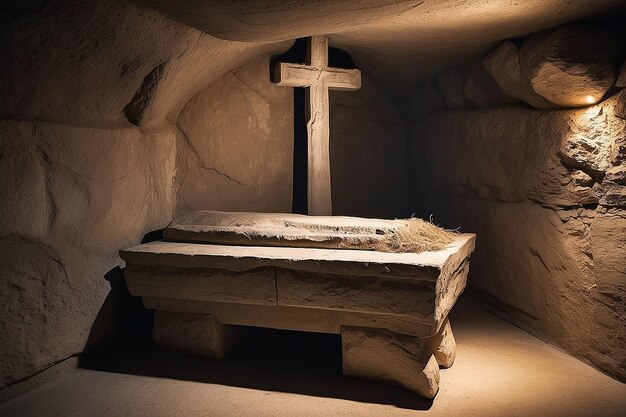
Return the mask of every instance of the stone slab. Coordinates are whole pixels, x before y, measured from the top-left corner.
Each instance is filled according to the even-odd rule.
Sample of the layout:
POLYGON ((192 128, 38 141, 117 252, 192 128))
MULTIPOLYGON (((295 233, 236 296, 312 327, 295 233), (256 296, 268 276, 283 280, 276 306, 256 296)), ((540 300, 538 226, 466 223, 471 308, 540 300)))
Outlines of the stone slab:
POLYGON ((233 302, 245 304, 276 305, 276 298, 275 274, 273 268, 261 268, 240 272, 234 272, 222 269, 202 268, 185 268, 157 265, 129 265, 125 269, 125 279, 131 295, 147 297, 164 297, 177 299, 201 301, 233 302))
POLYGON ((337 334, 341 333, 341 326, 371 327, 391 330, 397 333, 406 334, 418 337, 430 337, 436 335, 439 330, 433 325, 429 325, 417 322, 409 317, 371 313, 363 313, 315 308, 305 308, 285 306, 276 306, 209 302, 153 297, 144 297, 143 301, 146 308, 162 311, 201 314, 211 314, 221 323, 226 324, 323 333, 337 334))
POLYGON ((414 317, 422 321, 426 321, 434 316, 434 303, 435 283, 430 281, 413 280, 404 278, 386 278, 371 276, 364 276, 325 274, 285 269, 278 269, 276 274, 279 305, 308 307, 357 312, 376 312, 384 314, 403 315, 414 317))
POLYGON ((386 220, 339 216, 309 216, 296 214, 270 213, 229 212, 203 210, 190 213, 175 220, 164 230, 164 238, 172 241, 263 246, 287 246, 333 248, 350 246, 354 243, 373 244, 383 239, 385 235, 392 234, 407 222, 403 220, 386 220))
POLYGON ((475 234, 458 234, 450 244, 440 251, 413 253, 388 253, 358 250, 335 250, 311 248, 232 246, 159 241, 144 244, 120 251, 121 258, 129 264, 142 265, 156 265, 187 268, 213 268, 239 272, 261 267, 269 266, 306 271, 337 274, 404 278, 417 280, 434 281, 440 279, 440 272, 453 271, 470 255, 474 248, 475 234))

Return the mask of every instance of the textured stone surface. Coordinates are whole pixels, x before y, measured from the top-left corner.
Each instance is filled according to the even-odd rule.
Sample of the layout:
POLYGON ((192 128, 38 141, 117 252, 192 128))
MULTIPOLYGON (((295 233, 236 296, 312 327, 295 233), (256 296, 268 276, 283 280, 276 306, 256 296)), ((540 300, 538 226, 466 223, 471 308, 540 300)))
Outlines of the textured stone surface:
POLYGON ((479 237, 469 280, 475 293, 496 306, 496 311, 531 332, 620 379, 626 378, 624 350, 623 302, 624 294, 623 247, 622 233, 625 212, 618 196, 623 194, 623 161, 626 123, 618 114, 625 96, 623 92, 602 103, 587 109, 544 113, 519 108, 442 113, 423 119, 412 127, 411 153, 415 169, 411 176, 418 185, 421 198, 414 203, 419 215, 435 214, 435 220, 445 226, 475 231, 479 237))
MULTIPOLYGON (((234 72, 228 73, 195 95, 184 108, 178 120, 181 166, 176 178, 180 184, 178 213, 182 214, 201 209, 211 209, 233 211, 290 212, 292 207, 293 167, 293 93, 291 89, 279 87, 269 81, 269 58, 259 58, 234 72)), ((330 147, 334 214, 390 218, 408 216, 406 190, 405 135, 399 111, 389 96, 366 77, 363 77, 362 89, 348 93, 331 93, 330 147)))
MULTIPOLYGON (((513 202, 532 200, 545 204, 565 207, 597 203, 599 198, 589 179, 585 184, 579 181, 581 170, 595 182, 600 181, 604 174, 623 151, 621 146, 626 130, 626 121, 615 116, 615 107, 625 97, 623 92, 605 102, 589 109, 566 112, 543 113, 524 109, 497 109, 492 111, 462 112, 453 117, 445 114, 431 117, 413 128, 414 137, 428 137, 429 143, 414 142, 414 152, 429 156, 427 163, 438 172, 421 180, 443 193, 513 202), (445 146, 445 152, 437 151, 439 145, 445 146), (489 152, 479 152, 475 149, 489 149, 489 152), (439 138, 448 138, 444 143, 439 138)), ((415 181, 421 181, 416 173, 415 181)))
POLYGON ((194 356, 206 357, 216 359, 223 359, 229 352, 235 344, 238 338, 237 329, 220 323, 210 314, 194 314, 176 313, 157 311, 154 316, 153 333, 153 339, 156 346, 165 349, 194 356))
POLYGON ((621 69, 616 81, 615 86, 621 88, 626 87, 626 61, 621 65, 621 69))
POLYGON ((120 264, 116 253, 119 248, 138 242, 146 231, 165 226, 170 221, 174 203, 173 176, 176 155, 174 131, 165 130, 141 136, 136 129, 106 129, 82 128, 39 122, 2 122, 3 151, 0 163, 3 190, 13 191, 13 197, 0 200, 1 236, 16 242, 3 248, 2 264, 8 268, 4 273, 3 299, 7 300, 2 322, 5 327, 7 347, 2 349, 3 385, 28 376, 59 360, 81 352, 91 332, 104 330, 91 328, 109 290, 104 274, 120 264), (24 323, 18 329, 13 323, 24 323))
POLYGON ((360 89, 349 93, 330 91, 331 114, 330 123, 330 145, 331 175, 333 195, 333 215, 358 216, 380 218, 405 218, 411 214, 408 210, 407 183, 406 136, 400 112, 390 95, 364 74, 360 89))
POLYGON ((458 344, 458 359, 452 368, 441 371, 441 388, 435 401, 427 401, 407 391, 342 376, 337 363, 342 354, 335 338, 326 336, 262 333, 265 337, 249 339, 250 346, 233 352, 232 360, 216 361, 180 357, 150 349, 125 352, 94 364, 95 369, 78 369, 50 384, 0 405, 0 417, 25 417, 91 415, 103 417, 119 417, 128 415, 130 409, 136 417, 170 417, 182 412, 188 417, 293 417, 294 411, 300 417, 318 417, 323 414, 338 417, 442 417, 501 417, 505 415, 588 417, 621 417, 626 406, 626 386, 466 300, 462 300, 454 310, 452 319, 458 344), (140 366, 148 375, 133 372, 140 366), (162 371, 159 378, 154 376, 154 369, 162 371), (194 378, 179 378, 182 373, 194 378))
POLYGON ((401 278, 409 276, 414 280, 443 281, 447 286, 447 278, 457 277, 458 273, 464 269, 464 260, 469 257, 474 248, 475 236, 471 234, 459 234, 443 250, 417 253, 387 253, 374 251, 352 250, 337 250, 309 248, 237 246, 159 241, 142 244, 119 252, 121 257, 129 264, 142 265, 158 265, 185 268, 218 268, 233 271, 243 271, 266 266, 290 268, 303 271, 362 276, 393 277, 401 278))
POLYGON ((429 340, 398 334, 385 330, 367 328, 349 327, 342 327, 342 345, 343 373, 347 375, 376 380, 399 385, 409 390, 417 393, 427 398, 434 398, 439 388, 439 366, 431 352, 429 340))
POLYGON ((277 296, 274 271, 270 268, 260 268, 249 271, 236 273, 221 269, 177 268, 161 266, 128 265, 124 272, 128 288, 131 294, 138 296, 171 298, 178 299, 200 301, 232 302, 248 304, 275 305, 277 296))
POLYGON ((518 100, 504 93, 501 88, 491 75, 481 64, 475 63, 468 68, 467 75, 464 86, 464 90, 465 95, 472 103, 478 107, 494 107, 500 105, 505 105, 514 103, 518 100))
POLYGON ((613 63, 620 53, 615 40, 602 30, 592 26, 578 25, 569 25, 548 33, 542 33, 525 40, 520 50, 520 64, 523 74, 530 82, 535 92, 551 102, 564 107, 580 107, 597 103, 614 84, 618 72, 613 63))
POLYGON ((38 7, 31 8, 2 28, 2 37, 6 56, 12 57, 3 68, 0 89, 3 99, 0 105, 0 115, 5 119, 47 121, 81 126, 118 127, 128 124, 124 109, 133 100, 138 108, 129 114, 134 122, 154 123, 171 114, 175 117, 176 113, 195 91, 224 72, 237 67, 248 58, 264 52, 276 52, 288 45, 264 47, 262 43, 245 44, 219 40, 183 25, 173 22, 152 10, 111 1, 81 3, 57 0, 38 7), (214 65, 206 65, 206 61, 212 61, 214 65))
POLYGON ((452 68, 437 75, 435 79, 438 88, 442 98, 446 106, 451 109, 457 109, 465 107, 465 96, 464 91, 465 79, 465 75, 460 68, 452 68))
POLYGON ((277 212, 291 211, 293 144, 293 94, 291 89, 280 88, 269 81, 269 58, 261 58, 238 70, 224 75, 218 80, 196 94, 185 107, 178 118, 177 125, 181 133, 180 141, 184 150, 180 175, 179 211, 184 213, 200 209, 214 209, 234 211, 254 211, 277 212))
POLYGON ((371 276, 346 276, 303 272, 284 269, 279 269, 276 278, 279 291, 279 305, 343 310, 347 311, 405 315, 426 323, 434 323, 435 309, 435 286, 433 282, 413 280, 404 278, 390 279, 383 279, 371 276))
POLYGON ((369 0, 355 8, 353 0, 320 0, 315 2, 259 0, 252 3, 230 2, 199 2, 195 0, 141 0, 142 3, 161 11, 175 20, 197 28, 219 38, 243 41, 284 40, 319 34, 330 35, 331 45, 347 50, 363 70, 365 66, 378 82, 400 94, 419 80, 437 73, 442 69, 480 56, 502 39, 514 38, 576 20, 587 18, 601 12, 608 13, 623 6, 623 0, 601 0, 578 2, 562 0, 527 0, 523 2, 508 0, 468 3, 455 0, 432 1, 406 0, 397 1, 381 0, 369 0), (395 76, 388 76, 391 67, 395 76))
POLYGON ((59 254, 41 241, 25 239, 14 235, 0 238, 0 273, 2 277, 0 281, 0 290, 4 296, 0 309, 0 346, 2 354, 2 362, 0 386, 4 386, 47 366, 51 363, 65 358, 80 351, 79 339, 72 330, 76 324, 72 316, 77 313, 76 307, 73 303, 75 295, 66 271, 61 263, 59 254), (54 338, 59 332, 67 335, 60 343, 48 344, 49 340, 54 338), (67 306, 63 310, 55 306, 67 306))
POLYGON ((557 106, 549 102, 534 91, 530 82, 527 78, 523 76, 520 65, 518 48, 513 42, 507 41, 502 44, 483 59, 483 65, 504 92, 511 97, 515 97, 538 109, 551 109, 557 106))
POLYGON ((456 357, 456 342, 448 319, 442 327, 439 334, 434 337, 433 344, 434 351, 433 353, 438 365, 444 368, 448 368, 453 365, 456 357))

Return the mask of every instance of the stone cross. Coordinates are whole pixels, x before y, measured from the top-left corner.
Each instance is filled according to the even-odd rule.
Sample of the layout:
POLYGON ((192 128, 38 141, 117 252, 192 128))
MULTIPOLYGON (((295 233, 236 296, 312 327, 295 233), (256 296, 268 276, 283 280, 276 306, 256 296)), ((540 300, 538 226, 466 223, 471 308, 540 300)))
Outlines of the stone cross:
POLYGON ((298 87, 306 87, 306 109, 308 141, 307 203, 309 215, 332 215, 332 210, 330 168, 329 145, 329 89, 346 91, 357 90, 361 85, 361 75, 359 69, 345 69, 328 67, 328 38, 324 36, 313 36, 308 39, 307 64, 299 64, 280 62, 275 65, 275 81, 279 86, 298 87))

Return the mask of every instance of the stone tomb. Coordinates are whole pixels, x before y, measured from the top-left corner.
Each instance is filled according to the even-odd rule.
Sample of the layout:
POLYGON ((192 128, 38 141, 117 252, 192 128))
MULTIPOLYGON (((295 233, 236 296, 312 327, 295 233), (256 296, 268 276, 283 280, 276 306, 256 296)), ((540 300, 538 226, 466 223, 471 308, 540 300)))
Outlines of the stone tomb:
POLYGON ((157 346, 183 353, 221 359, 237 339, 237 325, 342 334, 343 374, 394 383, 430 399, 436 395, 439 385, 439 367, 451 367, 455 357, 455 343, 447 316, 465 287, 470 255, 474 248, 475 234, 455 234, 453 240, 441 250, 417 253, 388 253, 369 250, 342 249, 363 242, 374 241, 395 231, 403 222, 345 217, 315 217, 287 214, 226 213, 205 211, 186 216, 172 223, 164 232, 165 240, 143 244, 120 252, 126 262, 125 277, 131 294, 142 297, 145 307, 155 310, 153 337, 157 346))

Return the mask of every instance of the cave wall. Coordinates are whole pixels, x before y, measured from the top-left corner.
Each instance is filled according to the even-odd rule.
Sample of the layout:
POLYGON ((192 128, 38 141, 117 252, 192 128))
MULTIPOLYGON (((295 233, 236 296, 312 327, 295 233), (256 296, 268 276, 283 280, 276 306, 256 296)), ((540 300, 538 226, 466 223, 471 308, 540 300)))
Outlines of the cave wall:
MULTIPOLYGON (((198 209, 269 211, 290 211, 292 189, 293 89, 276 87, 269 80, 269 57, 287 51, 293 41, 273 43, 224 41, 176 23, 149 9, 114 1, 86 2, 66 0, 15 5, 4 19, 0 35, 3 55, 12 57, 0 69, 0 193, 0 298, 0 389, 25 379, 67 358, 112 343, 120 313, 112 286, 123 284, 118 250, 138 244, 146 233, 165 227, 176 215, 198 209)), ((347 98, 332 99, 338 130, 351 131, 353 126, 365 125, 378 133, 366 149, 386 155, 382 163, 365 154, 361 135, 342 138, 333 147, 333 170, 352 176, 355 160, 376 168, 376 179, 363 176, 352 183, 339 183, 335 201, 342 211, 397 216, 406 178, 406 163, 389 165, 395 153, 404 162, 405 131, 397 109, 385 93, 368 80, 352 104, 357 108, 341 107, 347 98), (346 202, 356 195, 348 186, 371 190, 364 199, 346 202), (379 199, 383 188, 390 188, 388 200, 379 199)))
POLYGON ((0 34, 5 61, 0 70, 0 244, 0 379, 0 388, 19 381, 84 350, 95 334, 105 335, 114 324, 114 317, 102 317, 111 298, 109 280, 120 279, 118 250, 139 243, 145 233, 166 226, 177 209, 177 166, 180 135, 175 123, 179 111, 197 90, 256 56, 284 52, 292 42, 268 44, 223 41, 171 21, 153 11, 113 1, 97 2, 56 1, 15 4, 7 9, 0 34))
MULTIPOLYGON (((293 89, 274 85, 269 79, 270 59, 265 55, 236 70, 227 73, 195 95, 182 110, 175 124, 181 134, 179 171, 178 214, 206 208, 233 211, 292 212, 294 127, 293 105, 293 89)), ((405 130, 401 114, 395 103, 384 91, 363 73, 361 90, 330 93, 330 154, 332 178, 333 213, 337 215, 353 215, 390 218, 405 216, 407 209, 407 170, 405 130)))
POLYGON ((434 221, 446 227, 477 233, 477 248, 473 255, 468 284, 469 292, 485 302, 493 311, 532 333, 621 380, 626 380, 626 328, 625 323, 626 269, 626 91, 613 91, 599 104, 579 109, 541 111, 520 103, 512 105, 492 104, 483 109, 468 106, 461 81, 460 100, 447 104, 437 93, 436 82, 430 82, 416 90, 419 103, 411 110, 430 114, 417 117, 409 125, 411 206, 423 217, 434 216, 434 221), (450 106, 467 107, 451 111, 450 106))

